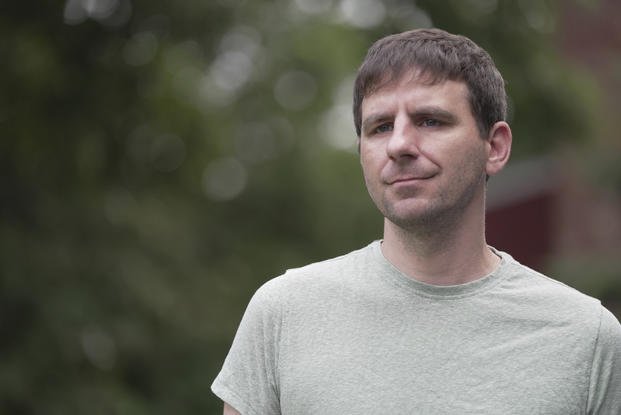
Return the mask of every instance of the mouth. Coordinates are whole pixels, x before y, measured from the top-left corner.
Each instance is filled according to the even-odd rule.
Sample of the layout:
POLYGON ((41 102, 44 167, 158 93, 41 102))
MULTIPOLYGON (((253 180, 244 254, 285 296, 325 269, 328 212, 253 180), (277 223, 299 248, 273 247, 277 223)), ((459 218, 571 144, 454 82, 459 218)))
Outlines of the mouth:
POLYGON ((387 182, 388 185, 410 184, 421 182, 432 178, 434 176, 432 175, 430 176, 412 176, 395 178, 388 181, 387 182))

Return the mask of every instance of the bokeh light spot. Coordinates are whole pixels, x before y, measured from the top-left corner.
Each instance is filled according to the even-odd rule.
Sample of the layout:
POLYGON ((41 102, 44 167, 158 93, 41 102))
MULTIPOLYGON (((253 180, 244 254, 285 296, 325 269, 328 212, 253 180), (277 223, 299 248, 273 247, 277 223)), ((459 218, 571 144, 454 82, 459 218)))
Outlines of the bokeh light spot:
POLYGON ((247 180, 247 172, 245 167, 235 158, 228 157, 215 160, 208 164, 203 173, 203 190, 210 199, 218 201, 225 201, 233 199, 243 192, 246 186, 247 180))
POLYGON ((260 41, 261 35, 256 29, 248 26, 239 26, 232 29, 222 36, 219 46, 219 49, 221 53, 228 51, 234 51, 241 52, 250 58, 254 58, 261 49, 260 41))
POLYGON ((292 71, 284 74, 277 80, 274 89, 274 96, 276 100, 283 108, 296 111, 303 109, 309 105, 315 97, 317 90, 317 85, 314 77, 306 72, 300 71, 292 71))
POLYGON ((342 0, 340 7, 342 16, 345 22, 353 26, 361 28, 371 28, 377 26, 383 22, 386 14, 386 9, 383 3, 379 0, 342 0))
POLYGON ((186 151, 185 144, 181 138, 171 134, 166 134, 155 137, 151 142, 149 148, 149 160, 155 170, 162 172, 171 172, 180 167, 184 160, 186 155, 186 151))
POLYGON ((64 23, 75 25, 81 23, 89 18, 99 21, 108 25, 117 26, 125 23, 128 19, 131 12, 131 3, 127 0, 67 0, 63 12, 64 23))
POLYGON ((320 128, 320 134, 324 141, 333 147, 342 150, 353 151, 356 147, 356 140, 353 125, 353 117, 350 105, 335 105, 323 114, 321 121, 320 128))
POLYGON ((133 66, 140 66, 149 63, 155 56, 158 46, 158 41, 156 36, 151 32, 147 31, 145 32, 137 33, 126 43, 123 49, 123 56, 126 63, 133 66))
POLYGON ((124 188, 119 188, 108 191, 105 197, 103 207, 104 216, 109 223, 116 226, 122 225, 130 221, 131 212, 135 209, 136 201, 130 192, 124 188))
POLYGON ((81 341, 83 352, 90 362, 96 367, 102 370, 109 370, 113 368, 116 362, 116 346, 114 341, 111 336, 101 329, 97 327, 91 327, 83 330, 81 334, 81 341))
POLYGON ((294 0, 296 6, 303 12, 309 14, 320 14, 329 12, 333 6, 333 0, 294 0))
POLYGON ((275 157, 278 151, 277 143, 272 129, 268 124, 256 122, 244 125, 238 129, 235 142, 237 153, 242 160, 252 163, 264 162, 275 157))
POLYGON ((252 68, 252 63, 250 58, 245 53, 237 51, 227 51, 218 56, 211 66, 210 73, 212 79, 217 86, 224 90, 235 91, 244 85, 250 77, 252 68))

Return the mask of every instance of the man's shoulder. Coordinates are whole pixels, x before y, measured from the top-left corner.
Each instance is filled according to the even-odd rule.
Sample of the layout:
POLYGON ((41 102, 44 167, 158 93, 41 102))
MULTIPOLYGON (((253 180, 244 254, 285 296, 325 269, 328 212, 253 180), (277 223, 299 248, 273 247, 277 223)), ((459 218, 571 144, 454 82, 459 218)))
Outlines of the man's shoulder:
POLYGON ((305 277, 312 277, 316 278, 323 275, 333 276, 334 271, 340 271, 347 270, 349 267, 358 265, 361 261, 365 262, 372 258, 374 246, 377 242, 372 242, 371 244, 339 256, 308 264, 300 267, 288 269, 283 276, 291 278, 305 277))
POLYGON ((504 270, 508 274, 501 288, 514 290, 524 304, 533 306, 538 305, 552 313, 561 314, 566 312, 577 317, 581 312, 583 317, 590 315, 598 320, 602 311, 602 306, 599 300, 568 285, 552 277, 542 273, 520 263, 505 253, 501 253, 507 258, 507 264, 504 270))
POLYGON ((332 289, 348 284, 352 278, 357 278, 372 258, 375 242, 364 247, 339 256, 308 264, 300 267, 288 269, 282 274, 265 282, 257 291, 256 295, 277 300, 301 296, 308 297, 317 294, 328 292, 332 289))

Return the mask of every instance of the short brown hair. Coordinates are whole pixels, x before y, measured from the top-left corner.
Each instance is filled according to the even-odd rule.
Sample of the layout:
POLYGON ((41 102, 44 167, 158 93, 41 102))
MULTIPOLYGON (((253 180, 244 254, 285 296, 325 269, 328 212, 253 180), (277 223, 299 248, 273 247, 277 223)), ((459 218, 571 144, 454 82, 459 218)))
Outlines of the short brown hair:
POLYGON ((417 29, 385 37, 377 41, 370 47, 357 75, 354 88, 353 111, 356 133, 360 138, 362 118, 361 107, 364 97, 370 95, 383 86, 398 79, 409 71, 416 71, 427 78, 432 84, 446 80, 463 81, 468 86, 470 107, 482 137, 486 136, 494 122, 506 120, 507 102, 504 80, 489 54, 470 39, 464 36, 451 34, 439 29, 417 29))

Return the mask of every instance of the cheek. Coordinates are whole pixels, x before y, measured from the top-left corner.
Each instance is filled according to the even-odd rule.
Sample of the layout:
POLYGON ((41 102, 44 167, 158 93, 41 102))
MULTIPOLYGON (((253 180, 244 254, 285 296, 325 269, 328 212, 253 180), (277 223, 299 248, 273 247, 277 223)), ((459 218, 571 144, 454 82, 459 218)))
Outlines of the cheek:
POLYGON ((485 174, 486 160, 485 152, 482 146, 480 147, 469 147, 455 152, 455 157, 452 164, 456 170, 454 174, 461 176, 462 180, 467 181, 474 180, 485 174))
POLYGON ((377 170, 377 162, 373 156, 373 153, 367 149, 363 147, 360 154, 360 161, 363 173, 365 178, 369 176, 374 174, 375 170, 377 170))
POLYGON ((381 187, 380 183, 380 179, 381 167, 379 163, 372 158, 366 157, 363 155, 361 155, 361 163, 363 178, 367 189, 370 194, 374 197, 381 187))
POLYGON ((370 189, 370 191, 376 187, 377 180, 377 176, 378 175, 373 172, 368 165, 363 165, 362 168, 363 178, 366 186, 369 191, 370 189))

